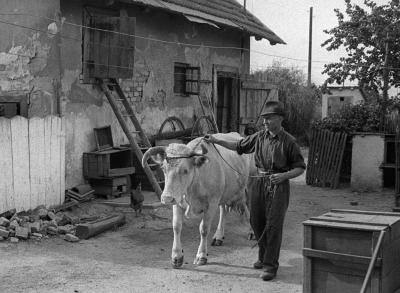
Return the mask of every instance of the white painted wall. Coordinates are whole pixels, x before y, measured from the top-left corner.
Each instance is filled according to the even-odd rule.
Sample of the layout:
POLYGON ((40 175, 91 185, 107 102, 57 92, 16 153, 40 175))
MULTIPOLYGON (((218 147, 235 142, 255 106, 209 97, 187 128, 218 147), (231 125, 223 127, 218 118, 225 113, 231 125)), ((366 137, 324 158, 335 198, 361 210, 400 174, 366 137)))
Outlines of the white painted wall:
POLYGON ((339 88, 329 88, 330 94, 323 94, 322 99, 322 118, 323 118, 327 117, 328 113, 328 99, 334 97, 352 97, 352 104, 354 105, 362 102, 364 99, 359 89, 357 88, 341 88, 337 87, 339 88))
POLYGON ((384 137, 379 134, 366 134, 358 135, 358 134, 353 137, 352 157, 351 180, 351 186, 354 190, 361 191, 379 191, 383 186, 383 172, 379 167, 383 161, 384 157, 384 150, 385 144, 384 137))

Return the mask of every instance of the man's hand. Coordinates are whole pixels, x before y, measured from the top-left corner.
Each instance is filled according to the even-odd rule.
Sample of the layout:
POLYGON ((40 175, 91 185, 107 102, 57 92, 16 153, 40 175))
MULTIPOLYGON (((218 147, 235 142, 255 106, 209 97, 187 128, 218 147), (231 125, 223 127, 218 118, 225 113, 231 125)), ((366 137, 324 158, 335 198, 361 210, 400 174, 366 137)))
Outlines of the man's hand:
POLYGON ((204 137, 204 140, 208 143, 216 143, 217 141, 215 137, 214 136, 210 134, 206 134, 204 137))
POLYGON ((288 179, 286 175, 284 174, 286 173, 278 173, 270 175, 270 181, 274 184, 279 184, 283 182, 288 179))

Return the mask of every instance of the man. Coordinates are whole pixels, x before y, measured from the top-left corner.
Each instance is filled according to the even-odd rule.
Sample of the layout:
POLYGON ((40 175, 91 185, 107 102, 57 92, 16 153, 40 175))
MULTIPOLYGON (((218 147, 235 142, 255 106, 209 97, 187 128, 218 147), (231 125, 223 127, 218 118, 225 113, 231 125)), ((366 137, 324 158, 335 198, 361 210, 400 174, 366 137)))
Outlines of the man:
POLYGON ((232 150, 236 150, 240 154, 254 152, 255 163, 258 170, 258 175, 251 179, 249 187, 250 197, 250 223, 257 239, 259 248, 258 259, 253 266, 257 269, 265 269, 261 277, 265 282, 274 279, 278 270, 279 262, 278 262, 282 238, 282 230, 285 216, 289 202, 289 196, 290 192, 289 179, 294 178, 302 174, 306 167, 304 159, 294 138, 281 127, 285 114, 282 103, 275 101, 268 101, 265 106, 265 111, 261 114, 265 128, 239 141, 222 140, 211 136, 205 138, 208 142, 218 144, 232 150))

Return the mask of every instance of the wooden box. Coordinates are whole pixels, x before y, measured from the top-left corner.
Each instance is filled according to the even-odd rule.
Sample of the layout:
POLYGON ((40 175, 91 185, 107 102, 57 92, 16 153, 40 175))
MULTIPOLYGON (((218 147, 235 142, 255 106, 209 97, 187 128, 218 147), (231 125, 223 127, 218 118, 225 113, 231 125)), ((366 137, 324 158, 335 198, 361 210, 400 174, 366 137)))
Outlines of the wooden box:
POLYGON ((94 132, 97 149, 97 151, 91 152, 87 152, 83 154, 83 175, 85 179, 111 177, 115 177, 132 174, 135 170, 132 160, 132 153, 129 147, 114 147, 112 135, 111 126, 104 126, 106 127, 94 128, 94 132))
POLYGON ((89 182, 92 187, 93 188, 96 195, 100 195, 109 198, 121 196, 123 194, 128 192, 128 183, 127 176, 122 176, 124 177, 118 177, 98 179, 89 179, 89 182))
POLYGON ((381 231, 385 231, 375 264, 366 291, 370 293, 393 293, 400 287, 400 213, 392 213, 346 210, 332 210, 330 212, 308 220, 304 222, 304 246, 303 250, 304 262, 303 293, 349 293, 360 292, 364 279, 381 231))
POLYGON ((134 173, 135 169, 132 164, 131 151, 129 148, 112 148, 104 151, 88 152, 83 154, 83 174, 86 179, 92 178, 115 177, 126 175, 134 173))

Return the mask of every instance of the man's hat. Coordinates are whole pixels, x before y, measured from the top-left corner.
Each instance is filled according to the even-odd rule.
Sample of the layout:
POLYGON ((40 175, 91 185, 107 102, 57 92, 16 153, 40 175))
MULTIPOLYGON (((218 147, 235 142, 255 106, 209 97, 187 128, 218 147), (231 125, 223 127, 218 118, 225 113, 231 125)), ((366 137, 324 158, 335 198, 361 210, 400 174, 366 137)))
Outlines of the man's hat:
POLYGON ((261 114, 261 116, 275 115, 279 115, 283 117, 284 117, 286 113, 285 114, 284 108, 282 103, 278 101, 268 101, 265 105, 265 109, 261 114))

